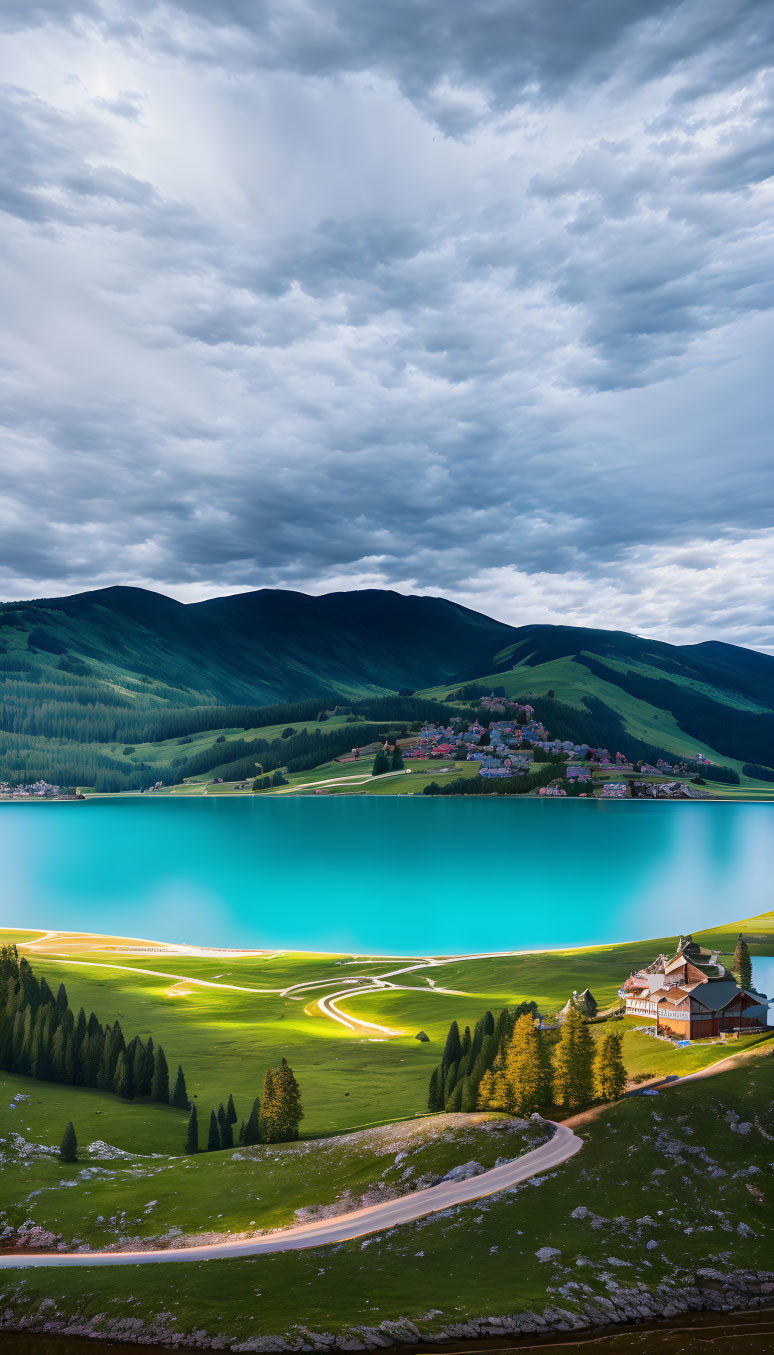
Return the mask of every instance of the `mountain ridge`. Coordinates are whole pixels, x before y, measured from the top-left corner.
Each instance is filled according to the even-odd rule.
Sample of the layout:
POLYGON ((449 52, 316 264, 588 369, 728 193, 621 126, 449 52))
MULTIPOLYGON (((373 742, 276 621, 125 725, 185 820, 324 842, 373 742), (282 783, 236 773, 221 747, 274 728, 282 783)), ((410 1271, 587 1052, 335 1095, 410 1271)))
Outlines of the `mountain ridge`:
POLYGON ((258 707, 319 697, 321 705, 414 690, 438 698, 469 682, 558 703, 558 716, 593 743, 615 738, 638 749, 690 757, 699 752, 743 770, 745 763, 774 767, 774 657, 716 640, 681 646, 617 630, 556 625, 511 626, 444 598, 371 589, 314 594, 267 588, 184 604, 152 590, 117 585, 56 598, 0 604, 0 672, 4 680, 3 714, 0 723, 0 767, 33 767, 36 749, 69 740, 75 745, 99 742, 113 709, 138 713, 193 707, 258 707))

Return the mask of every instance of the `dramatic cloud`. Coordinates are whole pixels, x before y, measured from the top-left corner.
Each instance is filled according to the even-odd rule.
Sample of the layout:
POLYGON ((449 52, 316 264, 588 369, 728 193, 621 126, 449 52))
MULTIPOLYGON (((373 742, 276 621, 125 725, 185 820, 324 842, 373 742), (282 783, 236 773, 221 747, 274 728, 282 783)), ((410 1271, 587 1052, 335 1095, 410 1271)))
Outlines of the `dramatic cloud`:
POLYGON ((674 640, 719 637, 774 650, 774 587, 771 354, 774 349, 774 12, 768 0, 479 0, 399 0, 387 7, 340 1, 179 0, 173 3, 60 0, 2 6, 5 85, 0 90, 0 275, 6 327, 0 346, 3 451, 0 460, 0 589, 5 597, 55 594, 111 582, 144 583, 185 599, 267 585, 321 590, 374 584, 456 597, 512 622, 550 620, 634 629, 674 640))

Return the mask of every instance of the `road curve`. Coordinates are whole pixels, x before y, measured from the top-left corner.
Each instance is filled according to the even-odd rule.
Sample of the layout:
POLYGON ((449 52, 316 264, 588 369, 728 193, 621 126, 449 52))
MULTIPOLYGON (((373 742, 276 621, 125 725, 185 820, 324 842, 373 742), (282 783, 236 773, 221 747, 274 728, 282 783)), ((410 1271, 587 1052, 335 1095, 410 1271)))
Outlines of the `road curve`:
POLYGON ((78 1253, 40 1253, 24 1252, 0 1255, 0 1269, 119 1265, 182 1262, 254 1256, 267 1253, 296 1250, 360 1238, 509 1188, 539 1173, 560 1166, 582 1148, 582 1141, 567 1125, 555 1124, 555 1134, 549 1142, 516 1159, 462 1182, 448 1182, 414 1192, 403 1197, 336 1216, 294 1226, 252 1238, 169 1249, 78 1253))

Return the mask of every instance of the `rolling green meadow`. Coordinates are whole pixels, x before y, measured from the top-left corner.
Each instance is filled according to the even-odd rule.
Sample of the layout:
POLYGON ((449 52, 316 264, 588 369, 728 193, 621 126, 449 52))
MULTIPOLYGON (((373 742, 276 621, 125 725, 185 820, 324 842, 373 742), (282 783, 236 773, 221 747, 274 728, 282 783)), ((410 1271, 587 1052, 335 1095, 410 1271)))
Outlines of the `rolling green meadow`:
MULTIPOLYGON (((471 1025, 487 1010, 531 998, 550 1016, 574 990, 590 986, 603 1010, 628 972, 674 944, 674 937, 571 951, 473 957, 395 974, 421 961, 293 953, 234 957, 126 953, 129 943, 61 934, 43 940, 47 953, 30 952, 35 973, 65 984, 71 1005, 164 1045, 172 1073, 181 1061, 204 1128, 210 1109, 233 1093, 239 1117, 246 1117, 267 1067, 286 1055, 301 1085, 305 1114, 299 1142, 185 1155, 186 1112, 144 1100, 128 1102, 104 1092, 0 1073, 0 1136, 4 1188, 0 1224, 17 1228, 27 1220, 93 1249, 132 1239, 216 1238, 281 1227, 326 1208, 337 1212, 379 1199, 404 1181, 474 1160, 485 1168, 529 1150, 531 1130, 498 1114, 426 1115, 427 1084, 452 1019, 471 1025), (48 1152, 22 1152, 23 1142, 57 1146, 66 1122, 73 1119, 81 1149, 77 1163, 67 1165, 48 1152), (353 1026, 343 1026, 317 1005, 322 996, 343 992, 336 1008, 353 1026), (120 1150, 104 1157, 84 1150, 96 1140, 120 1150), (389 975, 398 988, 372 988, 368 976, 389 975), (375 1022, 401 1032, 388 1038, 357 1022, 375 1022)), ((0 1294, 15 1316, 87 1320, 106 1338, 115 1323, 153 1316, 156 1336, 201 1331, 230 1343, 260 1335, 308 1330, 336 1330, 407 1318, 423 1333, 480 1314, 542 1309, 558 1281, 569 1285, 561 1305, 606 1292, 607 1279, 654 1292, 719 1253, 726 1267, 765 1265, 774 1224, 770 1144, 774 1104, 770 1036, 753 1036, 678 1050, 637 1032, 624 1020, 624 1058, 630 1077, 682 1075, 740 1055, 703 1081, 672 1085, 653 1097, 629 1099, 580 1116, 583 1150, 564 1166, 504 1193, 357 1242, 252 1258, 123 1268, 2 1273, 0 1294), (607 1220, 597 1231, 572 1214, 581 1205, 607 1220), (535 1257, 540 1246, 557 1247, 560 1256, 548 1267, 535 1257), (719 1175, 709 1196, 700 1186, 708 1161, 719 1175), (676 1139, 704 1155, 681 1160, 676 1139), (743 1138, 733 1128, 740 1117, 752 1125, 743 1138)), ((752 957, 774 953, 774 913, 702 934, 701 940, 729 953, 740 928, 749 934, 752 957)), ((0 937, 24 945, 42 934, 16 931, 0 937)))
MULTIPOLYGON (((649 1098, 626 1100, 581 1129, 584 1149, 562 1168, 508 1192, 364 1240, 306 1251, 194 1263, 59 1272, 49 1269, 0 1277, 0 1293, 19 1319, 38 1315, 93 1323, 96 1334, 121 1336, 120 1324, 154 1315, 159 1339, 205 1333, 227 1344, 275 1333, 310 1340, 304 1333, 374 1328, 383 1321, 409 1322, 426 1335, 475 1315, 542 1311, 548 1301, 571 1313, 579 1302, 597 1302, 604 1322, 611 1282, 628 1294, 668 1296, 711 1259, 725 1271, 759 1269, 770 1264, 774 1211, 769 1134, 772 1096, 771 1058, 763 1054, 746 1060, 744 1067, 649 1098), (540 1247, 555 1247, 557 1256, 547 1264, 535 1256, 540 1247), (744 1137, 732 1128, 740 1117, 753 1127, 744 1137), (709 1192, 703 1188, 707 1170, 719 1173, 709 1192), (696 1148, 710 1161, 688 1155, 696 1148)), ((143 1183, 148 1202, 169 1189, 161 1171, 143 1183)), ((219 1167, 226 1200, 243 1164, 219 1167)), ((273 1189, 255 1163, 257 1193, 273 1189)), ((104 1208, 119 1207, 106 1182, 104 1208)), ((307 1178, 303 1205, 315 1198, 307 1178)), ((298 1150, 286 1145, 280 1157, 298 1150)), ((95 1190, 93 1178, 81 1189, 95 1190)))

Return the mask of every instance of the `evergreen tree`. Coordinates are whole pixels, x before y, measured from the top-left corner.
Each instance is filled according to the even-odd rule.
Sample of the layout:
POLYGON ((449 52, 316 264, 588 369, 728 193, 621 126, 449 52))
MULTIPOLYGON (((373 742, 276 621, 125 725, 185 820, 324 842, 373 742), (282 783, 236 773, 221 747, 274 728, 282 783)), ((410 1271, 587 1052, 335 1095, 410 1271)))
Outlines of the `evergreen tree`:
POLYGON ((56 999, 56 1005, 59 1012, 64 1013, 69 1007, 68 997, 64 983, 62 982, 59 986, 56 999))
POLYGON ((73 1044, 73 1037, 68 1031, 65 1037, 64 1066, 63 1082, 68 1085, 73 1085, 75 1078, 75 1060, 73 1044))
POLYGON ((540 1051, 541 1040, 532 1015, 524 1014, 517 1019, 512 1036, 506 1048, 503 1066, 505 1105, 510 1112, 521 1115, 530 1113, 546 1102, 545 1072, 540 1051))
POLYGON ((228 1119, 225 1109, 222 1102, 218 1108, 217 1119, 219 1129, 220 1145, 222 1149, 229 1149, 233 1147, 233 1130, 232 1125, 228 1119))
POLYGON ((198 1153, 199 1148, 199 1136, 197 1112, 195 1103, 192 1102, 189 1117, 185 1151, 190 1154, 198 1153))
POLYGON ((152 1091, 153 1078, 155 1070, 155 1050, 153 1038, 150 1035, 145 1048, 142 1066, 139 1091, 141 1095, 151 1096, 152 1091))
POLYGON ((740 987, 747 992, 752 986, 752 963, 748 945, 744 936, 740 933, 733 958, 733 969, 740 987))
POLYGON ((375 756, 372 771, 373 776, 384 774, 390 770, 390 760, 387 754, 383 749, 379 749, 375 756))
POLYGON ((274 1111, 275 1141, 289 1141, 297 1139, 299 1135, 299 1125, 304 1113, 301 1102, 300 1088, 292 1069, 284 1057, 275 1072, 274 1078, 275 1112, 274 1111))
POLYGON ((478 1108, 483 1110, 496 1108, 495 1089, 495 1080, 493 1071, 490 1069, 485 1072, 482 1077, 478 1089, 478 1108))
POLYGON ((29 1002, 24 1009, 24 1013, 22 1033, 22 1046, 20 1056, 21 1066, 19 1070, 28 1075, 31 1071, 33 1052, 33 1032, 34 1028, 33 1007, 29 1002))
POLYGON ((458 1062, 449 1067, 445 1072, 443 1089, 445 1108, 450 1110, 450 1102, 453 1095, 460 1072, 460 1063, 458 1062))
POLYGON ((573 1109, 586 1105, 592 1100, 594 1083, 593 1074, 593 1060, 594 1052, 593 1041, 586 1021, 577 1009, 573 1007, 569 1011, 564 1021, 554 1063, 554 1092, 556 1103, 573 1109))
POLYGON ((145 1094, 142 1090, 144 1083, 144 1077, 146 1058, 146 1047, 141 1038, 137 1037, 136 1042, 132 1041, 133 1047, 131 1058, 131 1066, 133 1091, 135 1096, 145 1094))
POLYGON ((396 742, 396 744, 392 750, 391 759, 391 771, 404 770, 404 763, 401 749, 396 742))
POLYGON ((462 1050, 458 1024, 455 1019, 450 1026, 446 1041, 442 1058, 442 1066, 446 1068, 458 1062, 461 1056, 462 1050))
POLYGON ((238 1142, 239 1146, 243 1146, 245 1142, 246 1123, 243 1118, 240 1123, 240 1127, 238 1137, 238 1142))
POLYGON ((110 1090, 112 1083, 112 1076, 110 1071, 111 1063, 111 1053, 112 1035, 108 1031, 102 1045, 100 1057, 96 1077, 96 1086, 102 1090, 110 1090))
POLYGON ((466 1065, 471 1052, 472 1045, 470 1027, 466 1026, 461 1039, 461 1058, 465 1061, 466 1065))
POLYGON ((594 1067, 597 1094, 606 1101, 616 1100, 622 1095, 626 1082, 626 1072, 622 1055, 622 1047, 623 1037, 621 1033, 606 1032, 597 1043, 594 1067))
POLYGON ((60 1148, 60 1157, 62 1161, 70 1163, 77 1161, 77 1142, 75 1130, 72 1122, 68 1122, 63 1137, 60 1148))
POLYGON ((227 1118, 232 1125, 235 1124, 238 1119, 233 1098, 233 1094, 229 1094, 229 1096, 226 1111, 227 1118))
POLYGON ((181 1065, 178 1065, 176 1080, 171 1104, 176 1107, 184 1110, 189 1109, 190 1103, 187 1092, 185 1079, 181 1065))
POLYGON ((448 1112, 459 1112, 462 1107, 462 1099, 464 1079, 458 1080, 447 1101, 446 1108, 448 1112))
POLYGON ((475 1111, 477 1107, 477 1087, 470 1076, 466 1075, 463 1079, 461 1084, 461 1101, 460 1108, 463 1112, 468 1113, 475 1111))
POLYGON ((30 1015, 29 1010, 18 1006, 14 1015, 11 1042, 11 1070, 20 1073, 24 1071, 23 1062, 24 1032, 25 1022, 30 1015))
POLYGON ((270 1142, 275 1141, 272 1137, 272 1129, 275 1113, 275 1101, 274 1078, 273 1070, 268 1067, 265 1071, 261 1102, 261 1132, 260 1136, 261 1141, 270 1142))
POLYGON ((153 1101, 165 1104, 169 1104, 169 1075, 167 1063, 163 1049, 160 1044, 155 1052, 154 1069, 151 1087, 151 1097, 153 1101))
POLYGON ((261 1105, 260 1098, 256 1096, 249 1116, 245 1126, 244 1135, 242 1141, 247 1146, 253 1145, 259 1143, 262 1137, 261 1120, 261 1105))
POLYGON ((82 1052, 82 1075, 81 1079, 84 1085, 91 1086, 96 1086, 103 1053, 104 1041, 104 1036, 99 1026, 96 1032, 87 1031, 82 1052))
POLYGON ((48 1062, 46 1053, 44 1032, 45 1028, 44 1009, 40 1007, 34 1021, 30 1042, 29 1059, 29 1071, 32 1077, 39 1079, 44 1079, 48 1071, 48 1062))
POLYGON ((442 1111, 444 1107, 443 1096, 443 1073, 441 1067, 437 1066, 432 1072, 429 1085, 427 1107, 430 1112, 437 1112, 442 1111))
POLYGON ((217 1118, 214 1110, 212 1110, 210 1118, 207 1147, 207 1151, 219 1150, 221 1146, 220 1137, 217 1118))
POLYGON ((125 1099, 131 1099, 131 1092, 129 1078, 129 1073, 125 1050, 119 1053, 113 1078, 112 1089, 115 1094, 125 1099))

